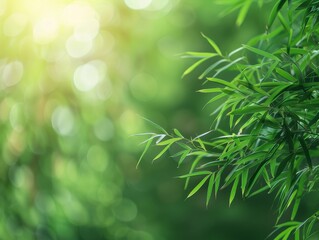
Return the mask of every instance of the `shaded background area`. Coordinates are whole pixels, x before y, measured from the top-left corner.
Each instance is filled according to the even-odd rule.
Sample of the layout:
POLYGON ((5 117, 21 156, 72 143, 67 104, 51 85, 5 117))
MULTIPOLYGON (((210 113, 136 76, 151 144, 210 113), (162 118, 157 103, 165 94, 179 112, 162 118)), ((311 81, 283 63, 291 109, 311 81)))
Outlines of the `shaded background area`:
POLYGON ((174 178, 188 170, 176 168, 176 162, 167 156, 151 165, 151 160, 155 153, 150 152, 137 170, 136 164, 143 147, 138 144, 144 139, 130 136, 136 133, 151 131, 151 127, 140 116, 151 119, 167 129, 177 128, 187 136, 194 136, 208 130, 213 119, 208 115, 214 110, 214 105, 202 109, 208 97, 195 93, 202 85, 196 72, 182 80, 182 73, 194 60, 182 59, 177 54, 187 51, 212 51, 200 34, 202 32, 211 37, 221 46, 222 51, 228 52, 244 43, 251 37, 264 31, 266 18, 261 12, 253 10, 241 29, 235 26, 236 14, 221 18, 218 14, 222 8, 212 1, 170 0, 84 0, 80 1, 46 0, 0 0, 0 127, 1 150, 0 173, 0 239, 18 239, 60 240, 85 239, 171 240, 182 239, 265 239, 274 224, 275 210, 272 206, 272 201, 265 196, 236 201, 230 209, 227 205, 228 193, 225 189, 207 210, 205 206, 205 192, 200 193, 190 200, 184 201, 187 194, 183 189, 183 182, 174 178))

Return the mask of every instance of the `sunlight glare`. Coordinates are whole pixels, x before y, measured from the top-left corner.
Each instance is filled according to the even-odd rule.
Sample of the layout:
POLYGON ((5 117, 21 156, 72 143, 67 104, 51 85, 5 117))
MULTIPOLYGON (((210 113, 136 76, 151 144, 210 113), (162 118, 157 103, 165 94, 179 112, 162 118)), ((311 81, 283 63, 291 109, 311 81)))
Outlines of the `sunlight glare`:
POLYGON ((141 10, 147 8, 152 2, 152 0, 125 0, 125 4, 130 8, 134 10, 141 10))
POLYGON ((75 87, 80 91, 85 92, 92 90, 102 79, 101 73, 98 68, 94 62, 90 62, 83 65, 79 66, 76 70, 74 74, 74 79, 73 79, 75 87))
POLYGON ((91 50, 93 46, 93 44, 91 40, 81 40, 72 35, 73 36, 69 37, 65 44, 66 50, 69 55, 70 56, 74 58, 79 58, 83 57, 88 54, 91 50))
POLYGON ((3 31, 6 36, 10 37, 14 37, 19 35, 24 29, 27 23, 27 18, 24 14, 20 13, 14 13, 8 17, 4 23, 3 27, 3 31))
POLYGON ((53 41, 57 37, 59 28, 59 24, 55 16, 47 16, 42 18, 36 22, 33 28, 33 35, 35 42, 39 43, 40 44, 47 44, 53 41))

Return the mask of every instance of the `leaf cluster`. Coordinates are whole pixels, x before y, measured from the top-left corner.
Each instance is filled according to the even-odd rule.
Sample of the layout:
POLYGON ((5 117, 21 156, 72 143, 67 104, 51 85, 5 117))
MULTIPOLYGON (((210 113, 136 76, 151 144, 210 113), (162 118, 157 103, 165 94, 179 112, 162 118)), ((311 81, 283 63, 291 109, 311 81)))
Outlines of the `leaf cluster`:
MULTIPOLYGON (((187 197, 191 197, 205 185, 207 189, 206 205, 208 205, 212 197, 225 187, 230 187, 229 205, 240 191, 241 197, 251 197, 262 192, 273 193, 277 202, 278 212, 276 235, 275 239, 308 239, 315 231, 315 226, 318 222, 318 211, 303 221, 296 221, 299 207, 303 197, 309 192, 318 191, 319 175, 319 131, 318 127, 319 91, 318 25, 317 21, 319 0, 299 1, 277 0, 272 8, 269 18, 266 33, 256 37, 229 54, 224 54, 212 39, 203 35, 212 48, 212 52, 188 52, 184 56, 199 59, 182 74, 189 74, 204 62, 212 62, 198 78, 204 79, 205 88, 198 91, 212 96, 207 104, 215 103, 212 113, 214 117, 211 130, 193 139, 186 139, 177 129, 170 135, 163 128, 160 134, 151 133, 146 143, 146 152, 152 141, 156 138, 156 145, 164 148, 154 159, 158 159, 175 144, 180 150, 172 156, 178 159, 178 166, 187 160, 190 165, 188 173, 179 177, 185 180, 185 189, 189 186, 190 179, 202 178, 190 191, 187 197), (291 220, 278 224, 284 214, 289 210, 291 220), (221 126, 221 122, 227 122, 229 126, 221 126)), ((233 5, 233 10, 241 9, 236 23, 241 24, 253 0, 234 1, 240 5, 233 5)))

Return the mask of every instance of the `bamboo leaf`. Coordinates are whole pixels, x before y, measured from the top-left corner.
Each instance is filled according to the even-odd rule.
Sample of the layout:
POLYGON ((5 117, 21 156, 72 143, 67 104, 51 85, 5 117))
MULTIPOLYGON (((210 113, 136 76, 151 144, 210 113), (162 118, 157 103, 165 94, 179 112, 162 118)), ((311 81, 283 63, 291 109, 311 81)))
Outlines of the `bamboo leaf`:
POLYGON ((275 174, 275 179, 280 175, 286 166, 289 161, 290 160, 291 160, 294 154, 289 154, 287 157, 280 161, 282 162, 280 163, 275 174))
POLYGON ((292 82, 296 82, 295 83, 299 81, 289 73, 280 68, 276 68, 276 72, 281 76, 286 79, 292 82))
POLYGON ((264 57, 267 58, 280 62, 281 60, 279 58, 272 54, 268 52, 246 45, 243 45, 243 47, 252 52, 259 55, 264 57))
POLYGON ((240 108, 230 112, 229 114, 236 115, 250 114, 260 112, 268 111, 269 109, 269 107, 261 106, 248 106, 246 107, 240 108))
POLYGON ((213 82, 229 87, 232 89, 237 89, 237 88, 234 84, 218 78, 214 78, 214 77, 212 78, 207 78, 207 80, 213 82))
POLYGON ((176 177, 178 178, 182 178, 180 179, 191 177, 205 175, 210 175, 213 173, 209 171, 199 171, 197 172, 190 173, 183 175, 176 177))
POLYGON ((169 144, 166 146, 165 147, 158 155, 157 154, 153 160, 153 162, 158 159, 169 149, 172 144, 171 142, 170 144, 169 144))
POLYGON ((229 201, 229 206, 230 206, 235 197, 237 189, 237 187, 239 182, 239 178, 238 176, 235 180, 231 190, 229 201))
POLYGON ((220 171, 216 174, 215 181, 215 199, 217 196, 217 192, 218 194, 220 184, 221 176, 222 172, 220 171))
POLYGON ((204 62, 208 60, 209 59, 211 58, 204 58, 200 60, 191 65, 190 67, 185 70, 182 76, 182 78, 194 71, 196 68, 204 62))
POLYGON ((227 59, 222 59, 209 66, 199 77, 199 79, 203 79, 207 74, 216 68, 216 67, 225 62, 229 62, 229 60, 227 59))
POLYGON ((209 58, 219 55, 215 53, 205 52, 187 52, 181 56, 184 58, 190 57, 197 58, 209 58))
POLYGON ((206 39, 216 52, 218 55, 222 56, 222 54, 217 44, 211 39, 202 33, 201 33, 204 38, 206 39))
POLYGON ((174 133, 178 136, 182 138, 185 138, 183 136, 178 129, 174 128, 176 129, 173 129, 174 133))
POLYGON ((212 173, 210 177, 208 186, 207 191, 206 203, 206 207, 207 207, 211 198, 214 184, 215 180, 215 173, 212 173))
POLYGON ((187 198, 191 197, 192 196, 203 186, 210 176, 211 175, 208 175, 200 181, 193 189, 188 195, 187 198))
POLYGON ((144 120, 148 122, 156 128, 167 135, 169 135, 166 130, 159 125, 150 120, 146 118, 142 117, 144 120))
POLYGON ((245 1, 244 5, 241 9, 237 18, 236 22, 237 26, 240 26, 243 22, 246 16, 250 6, 252 4, 252 0, 248 0, 246 1, 245 1))
POLYGON ((226 65, 221 68, 215 73, 213 77, 217 77, 220 73, 228 69, 232 66, 241 61, 245 59, 245 57, 241 57, 237 59, 226 65))
POLYGON ((174 138, 168 139, 164 141, 158 142, 157 143, 158 146, 164 146, 170 144, 172 144, 182 139, 183 138, 178 137, 180 138, 174 138))
POLYGON ((154 138, 151 138, 146 144, 146 145, 143 152, 142 153, 136 165, 136 167, 137 169, 142 159, 149 148, 154 138))
POLYGON ((268 27, 269 29, 272 25, 278 13, 283 6, 286 1, 287 0, 279 0, 274 6, 271 11, 270 16, 268 22, 268 27))
POLYGON ((299 136, 298 139, 299 141, 305 156, 308 164, 309 168, 312 169, 312 161, 310 156, 309 151, 307 147, 306 143, 303 137, 301 136, 299 136))
POLYGON ((205 93, 211 93, 222 92, 221 88, 211 88, 207 89, 201 89, 196 92, 205 93))
POLYGON ((186 149, 188 150, 185 150, 183 154, 181 156, 178 162, 178 167, 177 165, 178 169, 188 155, 190 153, 191 149, 186 149))

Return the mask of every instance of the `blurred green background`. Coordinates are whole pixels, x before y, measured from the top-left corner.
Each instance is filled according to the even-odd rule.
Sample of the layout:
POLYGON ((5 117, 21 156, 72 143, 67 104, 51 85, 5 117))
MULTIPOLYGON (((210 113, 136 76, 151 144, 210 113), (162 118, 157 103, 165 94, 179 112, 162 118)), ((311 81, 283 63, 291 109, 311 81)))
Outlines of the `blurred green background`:
POLYGON ((205 191, 186 201, 187 192, 183 191, 183 182, 173 177, 187 172, 186 168, 176 169, 177 163, 167 156, 151 165, 152 154, 156 154, 157 149, 149 153, 137 170, 136 164, 143 148, 139 143, 144 139, 131 135, 152 130, 142 117, 150 119, 169 130, 177 128, 187 136, 195 136, 209 129, 212 119, 209 115, 214 109, 214 105, 203 109, 207 96, 196 93, 203 83, 197 79, 198 71, 181 80, 182 73, 194 60, 180 58, 179 54, 186 51, 211 51, 208 43, 200 36, 202 32, 214 39, 221 47, 222 51, 229 52, 252 37, 265 31, 266 14, 254 8, 242 27, 235 27, 236 13, 223 18, 219 14, 223 7, 210 0, 86 0, 79 1, 57 0, 0 0, 0 126, 1 151, 0 172, 0 239, 72 240, 76 239, 149 240, 204 239, 221 240, 264 239, 272 230, 276 215, 272 200, 263 195, 253 199, 237 200, 230 209, 227 204, 228 190, 224 190, 209 208, 205 207, 205 191))

